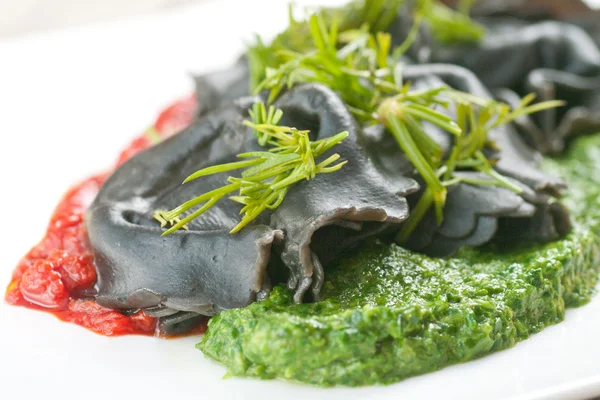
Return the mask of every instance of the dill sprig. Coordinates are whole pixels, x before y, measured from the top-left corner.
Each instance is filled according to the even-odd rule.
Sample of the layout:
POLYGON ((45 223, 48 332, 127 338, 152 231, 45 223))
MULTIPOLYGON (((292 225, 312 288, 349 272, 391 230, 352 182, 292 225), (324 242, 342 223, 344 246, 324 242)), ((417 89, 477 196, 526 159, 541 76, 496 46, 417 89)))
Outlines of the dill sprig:
MULTIPOLYGON (((257 34, 253 45, 248 46, 247 54, 250 70, 250 86, 253 91, 265 77, 267 68, 278 68, 285 60, 280 53, 289 51, 304 53, 314 50, 311 28, 305 20, 295 20, 293 4, 290 4, 288 11, 288 28, 280 34, 267 46, 257 34)), ((372 33, 386 30, 396 17, 399 9, 407 0, 356 0, 342 7, 330 8, 321 8, 319 11, 329 27, 335 20, 341 32, 351 31, 367 25, 372 33)))
POLYGON ((160 134, 155 127, 156 126, 152 126, 148 128, 147 128, 145 132, 144 133, 146 137, 153 145, 156 144, 160 143, 162 140, 160 134))
POLYGON ((249 113, 253 121, 244 121, 245 125, 252 128, 259 143, 263 146, 270 146, 269 151, 241 153, 237 156, 241 161, 212 166, 197 171, 185 179, 184 184, 205 176, 239 170, 243 170, 240 177, 227 177, 227 185, 201 195, 169 211, 159 210, 154 212, 153 216, 162 226, 173 225, 162 234, 168 235, 181 228, 185 228, 187 224, 207 211, 225 196, 242 205, 240 214, 244 214, 240 221, 229 233, 238 232, 253 221, 265 210, 277 208, 283 202, 290 187, 300 181, 313 179, 316 175, 338 171, 347 161, 338 162, 341 156, 336 153, 317 163, 317 159, 348 136, 348 132, 342 132, 322 140, 310 141, 309 131, 278 125, 283 115, 283 111, 272 106, 267 109, 263 103, 256 103, 249 113), (180 217, 194 207, 199 207, 187 216, 180 217))
MULTIPOLYGON (((327 27, 337 26, 338 31, 346 34, 360 30, 373 34, 387 30, 397 16, 403 6, 412 5, 414 21, 413 27, 404 45, 399 48, 396 56, 405 53, 418 35, 421 26, 425 24, 429 27, 434 37, 442 43, 455 42, 476 42, 481 40, 485 33, 484 28, 469 18, 468 14, 472 0, 462 0, 458 11, 451 9, 438 0, 355 0, 343 6, 335 8, 320 8, 318 12, 327 27)), ((255 90, 268 74, 269 69, 276 69, 286 62, 290 52, 305 54, 315 50, 313 26, 310 21, 311 12, 304 21, 295 19, 293 6, 291 3, 288 10, 288 28, 274 39, 270 44, 266 45, 260 36, 256 35, 254 44, 248 46, 247 53, 250 70, 250 90, 255 90)), ((344 38, 343 34, 338 38, 344 38)))
MULTIPOLYGON (((497 101, 478 98, 470 94, 446 88, 440 91, 440 96, 451 100, 457 113, 452 125, 456 130, 444 129, 455 134, 454 145, 448 158, 434 170, 415 163, 409 154, 404 151, 427 184, 425 191, 399 233, 398 241, 405 242, 430 208, 434 205, 438 224, 443 222, 443 207, 448 187, 462 182, 474 185, 489 185, 503 187, 520 194, 523 189, 501 174, 493 168, 493 161, 487 159, 484 153, 484 148, 494 149, 495 144, 489 141, 488 135, 491 130, 514 121, 517 117, 564 105, 562 101, 550 101, 534 104, 535 95, 531 94, 523 98, 519 106, 513 109, 508 105, 497 101), (458 170, 472 169, 486 174, 489 179, 471 179, 453 174, 458 170)), ((406 131, 412 128, 413 132, 421 130, 412 122, 404 123, 406 128, 402 128, 402 123, 396 120, 402 119, 407 120, 406 113, 400 107, 400 112, 390 115, 387 120, 388 128, 397 139, 398 131, 403 131, 405 136, 399 139, 410 140, 406 131)), ((429 157, 430 162, 438 160, 429 157)), ((423 118, 423 120, 431 122, 431 119, 423 118)))
MULTIPOLYGON (((400 148, 426 183, 425 191, 400 232, 398 240, 404 242, 429 210, 434 207, 437 223, 442 223, 448 187, 461 182, 466 182, 466 178, 455 175, 455 170, 467 167, 485 173, 489 179, 476 182, 472 180, 466 183, 502 186, 519 193, 522 189, 493 169, 493 163, 484 156, 484 148, 494 146, 487 137, 490 131, 521 116, 563 105, 558 100, 533 104, 534 95, 526 96, 518 108, 513 109, 507 104, 479 97, 444 86, 428 90, 411 90, 410 85, 403 82, 400 58, 410 47, 419 28, 413 29, 403 44, 395 49, 391 48, 391 38, 388 33, 371 31, 368 26, 340 32, 338 22, 334 20, 329 25, 321 13, 315 13, 307 20, 313 44, 312 49, 303 53, 288 49, 280 49, 279 54, 283 61, 278 68, 266 68, 265 77, 254 91, 270 90, 268 101, 273 102, 282 92, 302 83, 319 83, 327 86, 338 94, 353 115, 364 124, 382 123, 396 140, 400 148), (433 124, 455 136, 455 144, 448 159, 443 159, 442 150, 426 132, 425 123, 433 124), (451 112, 456 109, 454 119, 451 112)), ((427 14, 434 2, 424 0, 416 9, 415 26, 431 16, 427 14)))
POLYGON ((426 3, 425 8, 427 12, 424 17, 435 39, 444 44, 459 42, 477 42, 483 39, 485 35, 485 28, 481 25, 474 21, 469 16, 470 7, 477 0, 461 0, 457 11, 438 1, 432 0, 420 0, 426 3))

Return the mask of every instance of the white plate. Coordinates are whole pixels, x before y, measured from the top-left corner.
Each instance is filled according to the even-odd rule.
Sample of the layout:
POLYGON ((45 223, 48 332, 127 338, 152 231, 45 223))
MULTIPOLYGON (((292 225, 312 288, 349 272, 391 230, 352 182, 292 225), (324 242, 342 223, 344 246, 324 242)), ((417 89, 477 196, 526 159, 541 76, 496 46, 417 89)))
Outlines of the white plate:
MULTIPOLYGON (((119 149, 151 123, 162 107, 193 89, 188 74, 228 65, 243 49, 242 37, 248 38, 251 31, 273 34, 285 26, 286 7, 281 0, 229 1, 208 3, 158 16, 149 16, 0 42, 0 169, 1 176, 0 287, 6 288, 14 264, 42 235, 52 209, 70 184, 112 164, 119 149)), ((548 329, 511 349, 471 362, 389 386, 352 389, 322 389, 276 381, 222 379, 225 368, 209 360, 193 347, 196 337, 168 341, 144 337, 107 338, 56 320, 50 315, 0 304, 0 390, 5 394, 22 391, 20 398, 112 399, 128 398, 204 398, 209 395, 234 399, 267 397, 293 399, 426 399, 431 398, 466 399, 577 399, 600 394, 600 296, 589 305, 568 312, 566 322, 548 329)))

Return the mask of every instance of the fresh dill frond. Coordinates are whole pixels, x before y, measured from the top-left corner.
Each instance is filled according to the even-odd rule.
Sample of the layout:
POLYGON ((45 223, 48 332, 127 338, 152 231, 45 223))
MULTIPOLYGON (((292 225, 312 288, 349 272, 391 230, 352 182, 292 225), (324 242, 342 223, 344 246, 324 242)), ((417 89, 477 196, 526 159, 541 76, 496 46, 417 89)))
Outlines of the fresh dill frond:
POLYGON ((250 113, 251 121, 244 121, 245 125, 253 129, 255 135, 260 145, 270 147, 269 151, 254 152, 239 154, 240 161, 208 167, 197 171, 185 179, 184 184, 197 179, 210 175, 238 170, 242 170, 241 177, 228 176, 226 185, 190 200, 170 211, 158 210, 153 215, 156 220, 160 222, 161 226, 172 225, 163 235, 168 235, 181 228, 185 228, 187 224, 207 211, 225 196, 242 205, 240 214, 244 214, 240 221, 229 233, 238 232, 253 221, 266 209, 276 209, 284 200, 289 189, 297 182, 314 179, 318 174, 337 172, 346 164, 347 160, 339 162, 340 155, 336 153, 319 162, 316 160, 348 136, 348 132, 341 132, 333 136, 316 141, 310 140, 309 131, 278 125, 283 115, 283 111, 272 106, 268 108, 262 103, 256 103, 250 113), (187 212, 195 207, 199 207, 188 215, 181 217, 187 212))
MULTIPOLYGON (((432 178, 430 169, 423 172, 423 165, 415 164, 408 153, 404 152, 427 183, 426 191, 419 200, 415 208, 403 226, 398 236, 398 242, 405 242, 429 209, 434 205, 438 224, 444 221, 440 217, 440 198, 445 198, 447 187, 463 182, 473 185, 491 185, 506 188, 520 194, 523 189, 501 174, 494 169, 491 161, 486 158, 483 151, 486 147, 493 147, 493 143, 489 143, 488 136, 490 131, 513 121, 518 117, 564 105, 563 101, 548 101, 531 105, 536 95, 529 95, 524 98, 519 106, 513 109, 509 105, 492 100, 483 99, 467 93, 447 88, 439 93, 451 101, 456 111, 456 122, 452 122, 457 129, 454 145, 449 156, 435 172, 436 178, 432 178), (458 168, 469 168, 486 174, 489 179, 483 180, 471 180, 454 174, 458 168)), ((435 123, 430 119, 423 119, 442 127, 439 123, 435 123)), ((394 134, 394 127, 389 128, 394 134)))
POLYGON ((154 126, 152 126, 147 129, 144 133, 146 137, 152 144, 156 144, 161 143, 162 139, 159 132, 158 132, 154 126))
POLYGON ((457 11, 438 1, 432 0, 420 0, 426 3, 430 3, 426 5, 427 13, 423 16, 435 39, 444 44, 449 44, 459 42, 479 42, 485 37, 485 28, 480 24, 472 20, 469 16, 469 11, 474 0, 462 0, 457 11))
MULTIPOLYGON (((299 21, 294 18, 293 5, 290 3, 288 15, 288 28, 280 34, 268 45, 256 34, 254 44, 248 46, 247 53, 250 71, 250 85, 251 91, 255 91, 259 84, 266 76, 268 69, 278 68, 286 62, 284 54, 289 52, 305 54, 315 50, 312 28, 308 18, 299 21)), ((328 8, 320 8, 319 12, 323 19, 325 26, 330 27, 337 23, 339 32, 348 32, 365 27, 372 33, 385 31, 397 16, 401 6, 405 4, 406 0, 354 0, 342 7, 328 8)))
POLYGON ((261 37, 256 35, 253 44, 248 45, 247 54, 250 72, 250 88, 252 93, 265 78, 268 70, 280 68, 288 59, 285 55, 290 53, 307 54, 316 50, 314 33, 310 21, 312 16, 318 13, 322 18, 324 26, 330 29, 335 24, 339 33, 337 44, 338 48, 347 42, 348 35, 358 31, 375 35, 379 32, 385 32, 397 17, 403 6, 411 5, 414 21, 413 27, 404 43, 396 47, 395 58, 406 52, 417 38, 422 25, 426 24, 436 39, 442 43, 461 42, 476 42, 482 40, 485 34, 484 28, 469 17, 468 13, 474 0, 461 0, 458 10, 451 9, 438 0, 354 0, 341 7, 325 7, 308 14, 304 20, 295 20, 293 4, 289 5, 288 20, 288 28, 277 36, 267 46, 261 37))

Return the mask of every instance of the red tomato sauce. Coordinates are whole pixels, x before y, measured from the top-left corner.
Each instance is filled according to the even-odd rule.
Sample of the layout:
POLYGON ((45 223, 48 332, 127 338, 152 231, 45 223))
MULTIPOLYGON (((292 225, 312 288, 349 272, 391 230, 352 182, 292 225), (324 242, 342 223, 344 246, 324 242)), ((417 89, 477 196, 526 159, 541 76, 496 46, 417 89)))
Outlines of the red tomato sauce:
MULTIPOLYGON (((20 261, 13 272, 11 282, 6 290, 5 299, 9 304, 50 312, 61 320, 79 325, 97 333, 108 336, 116 336, 130 334, 153 335, 157 332, 157 319, 147 315, 142 311, 126 315, 117 310, 105 308, 96 303, 94 298, 97 276, 84 222, 84 213, 97 194, 106 178, 110 175, 111 171, 94 176, 72 187, 63 197, 54 211, 44 237, 20 261)), ((195 95, 191 95, 173 104, 161 113, 153 126, 160 138, 165 138, 178 132, 192 123, 196 109, 195 95)), ((149 147, 154 143, 145 133, 133 140, 119 156, 114 169, 139 152, 149 147)), ((205 323, 193 330, 194 333, 202 333, 205 329, 205 323)))

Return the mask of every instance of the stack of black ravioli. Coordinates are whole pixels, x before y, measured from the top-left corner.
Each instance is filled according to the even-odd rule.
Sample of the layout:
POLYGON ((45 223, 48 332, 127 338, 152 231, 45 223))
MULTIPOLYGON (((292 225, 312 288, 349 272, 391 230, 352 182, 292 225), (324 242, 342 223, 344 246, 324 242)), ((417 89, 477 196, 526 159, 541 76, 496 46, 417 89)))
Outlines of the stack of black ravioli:
MULTIPOLYGON (((221 186, 228 176, 221 174, 181 184, 186 177, 198 169, 235 160, 236 154, 259 149, 252 131, 243 124, 253 103, 261 99, 248 94, 249 70, 243 57, 233 68, 197 78, 198 118, 189 128, 129 160, 109 178, 85 217, 99 275, 97 302, 116 309, 141 309, 160 318, 163 333, 185 332, 201 315, 214 315, 226 309, 244 306, 268 294, 271 286, 284 278, 289 288, 296 291, 295 301, 318 300, 328 262, 372 236, 391 236, 400 229, 423 190, 425 184, 382 126, 360 127, 339 97, 326 87, 309 84, 292 89, 275 102, 284 112, 283 124, 311 130, 315 141, 347 130, 350 136, 333 150, 350 161, 342 170, 293 185, 281 207, 262 215, 237 235, 227 233, 239 220, 239 205, 224 200, 188 225, 188 229, 163 237, 160 225, 151 217, 156 209, 172 209, 184 201, 221 186)), ((542 154, 560 152, 572 136, 600 131, 600 25, 570 14, 567 22, 552 19, 544 12, 531 13, 530 2, 483 2, 474 9, 476 18, 488 31, 482 43, 469 45, 438 44, 425 30, 405 60, 404 79, 412 82, 414 88, 432 88, 445 85, 486 98, 495 98, 513 105, 531 91, 537 94, 539 100, 564 99, 568 106, 527 117, 492 131, 490 137, 498 147, 495 168, 524 190, 519 194, 498 186, 452 185, 444 211, 444 222, 438 226, 432 214, 427 215, 411 235, 407 247, 434 256, 450 256, 463 246, 477 247, 492 242, 548 242, 566 235, 571 229, 569 213, 558 201, 566 183, 537 169, 542 154)), ((413 22, 399 16, 389 29, 395 43, 402 43, 413 22)), ((448 153, 454 142, 448 134, 429 125, 428 133, 448 153)), ((466 171, 460 173, 475 176, 478 172, 466 171)))

